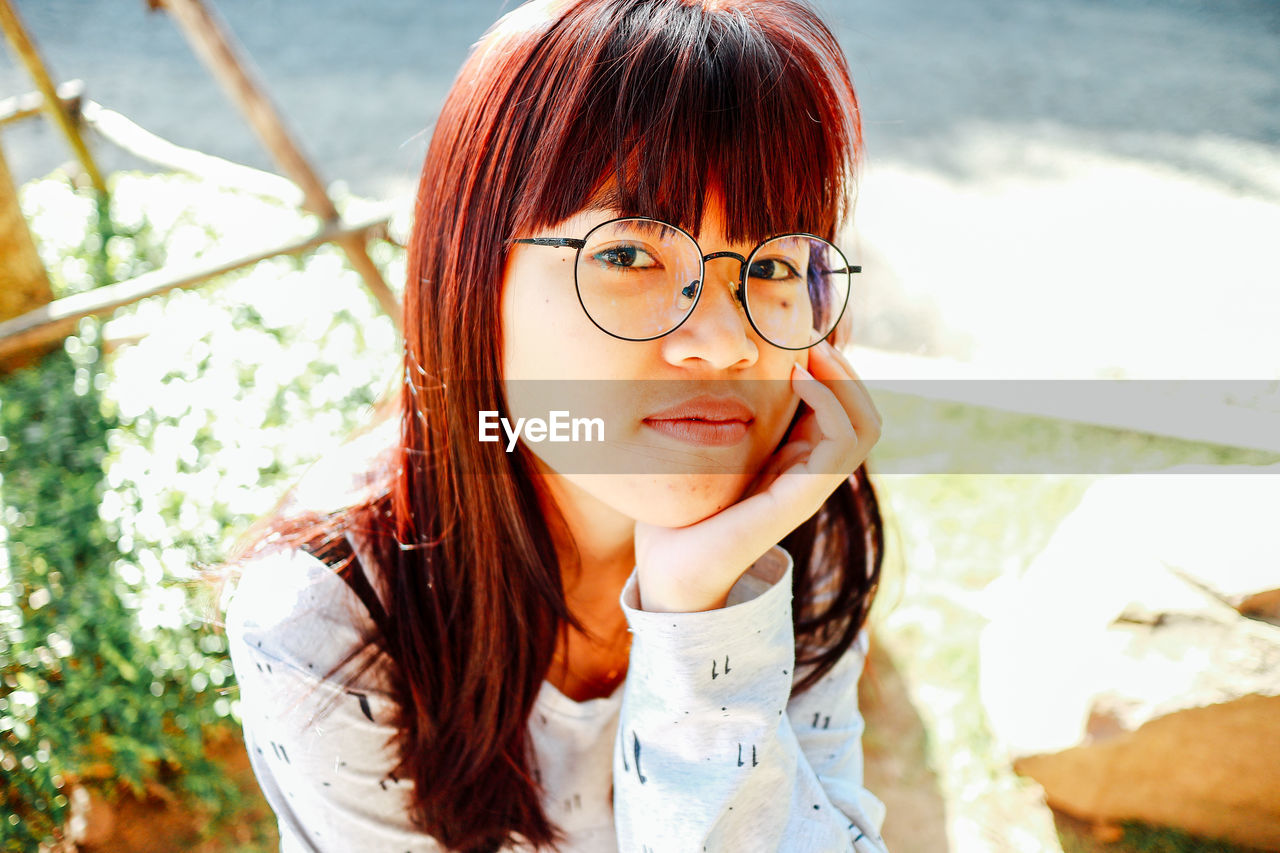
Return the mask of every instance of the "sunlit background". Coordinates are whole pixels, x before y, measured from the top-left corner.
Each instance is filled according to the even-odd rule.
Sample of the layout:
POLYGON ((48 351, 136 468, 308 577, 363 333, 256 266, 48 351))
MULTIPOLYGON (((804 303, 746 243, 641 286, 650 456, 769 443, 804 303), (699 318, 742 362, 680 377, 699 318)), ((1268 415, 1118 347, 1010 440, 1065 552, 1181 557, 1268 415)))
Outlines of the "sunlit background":
MULTIPOLYGON (((904 392, 876 397, 886 419, 884 461, 915 460, 922 475, 878 478, 889 546, 863 695, 868 786, 889 804, 885 836, 896 851, 1280 850, 1280 813, 1217 814, 1221 824, 1251 827, 1223 842, 1189 836, 1226 837, 1212 815, 1188 821, 1125 799, 1124 814, 1023 762, 1033 746, 1057 750, 1139 726, 1124 711, 1036 725, 1035 696, 1062 695, 1081 681, 1061 637, 1095 650, 1099 671, 1131 650, 1103 630, 1141 599, 1156 613, 1183 612, 1186 603, 1134 566, 1178 565, 1238 618, 1212 655, 1168 654, 1188 667, 1123 706, 1193 707, 1232 702, 1280 696, 1275 675, 1201 689, 1204 672, 1227 672, 1226 659, 1280 663, 1280 604, 1266 604, 1280 577, 1261 508, 1280 494, 1255 474, 1248 489, 1159 476, 1115 482, 1088 476, 1003 477, 946 475, 956 447, 972 438, 1081 460, 1142 459, 1147 471, 1180 464, 1262 466, 1280 460, 1280 4, 1270 1, 818 2, 846 51, 861 103, 866 146, 854 225, 841 240, 862 265, 850 358, 865 379, 1257 379, 1258 440, 1239 441, 1227 403, 1200 411, 1197 434, 1149 420, 1119 424, 904 392), (1037 646, 1028 616, 1061 602, 1082 560, 1081 584, 1100 592, 1037 646)), ((222 639, 205 624, 208 599, 193 582, 306 466, 368 417, 398 367, 395 329, 336 245, 277 258, 80 323, 75 335, 37 366, 0 375, 0 650, 5 678, 0 687, 0 826, 7 850, 29 849, 48 827, 69 827, 83 850, 272 850, 274 829, 235 738, 235 693, 222 639), (89 660, 104 687, 73 667, 89 660), (92 615, 118 612, 109 632, 92 615)), ((411 195, 434 120, 468 48, 510 2, 205 0, 222 15, 346 220, 387 212, 391 239, 369 242, 370 257, 398 294, 411 195)), ((57 298, 160 270, 206 265, 306 237, 322 225, 285 188, 273 198, 204 177, 167 172, 88 131, 86 137, 112 192, 107 229, 61 135, 43 118, 0 125, 0 147, 57 298)), ((18 1, 14 5, 57 82, 82 79, 86 97, 176 145, 264 171, 281 171, 166 12, 135 2, 18 1)), ((0 50, 0 100, 36 88, 11 51, 0 50)), ((1280 748, 1280 734, 1258 722, 1254 735, 1280 748)), ((1280 789, 1277 776, 1241 796, 1280 789)))
MULTIPOLYGON (((1280 311, 1280 275, 1273 261, 1280 220, 1280 49, 1280 10, 1271 2, 937 2, 828 2, 820 3, 845 48, 863 108, 866 164, 855 225, 868 289, 860 341, 894 351, 955 358, 1031 376, 1274 377, 1280 369, 1273 328, 1280 311)), ((512 3, 387 0, 365 3, 228 0, 217 5, 270 86, 270 92, 326 180, 342 180, 360 197, 395 198, 411 193, 435 116, 469 45, 512 3)), ((170 141, 260 168, 273 168, 270 158, 163 13, 146 13, 143 3, 27 2, 17 3, 59 76, 85 79, 90 96, 170 141)), ((65 147, 47 123, 28 123, 5 134, 18 182, 41 175, 67 158, 65 147)), ((13 94, 31 89, 22 70, 0 64, 0 90, 13 94)), ((111 167, 138 165, 103 152, 111 167)))

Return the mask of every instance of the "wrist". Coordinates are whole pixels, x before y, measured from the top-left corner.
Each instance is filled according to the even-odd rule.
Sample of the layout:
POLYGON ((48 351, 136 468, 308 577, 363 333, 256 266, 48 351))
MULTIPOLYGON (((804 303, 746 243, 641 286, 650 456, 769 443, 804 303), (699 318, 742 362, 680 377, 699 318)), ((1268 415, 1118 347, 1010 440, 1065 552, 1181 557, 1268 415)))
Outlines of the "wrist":
POLYGON ((661 584, 645 580, 642 573, 637 572, 637 591, 639 595, 640 609, 649 612, 702 612, 725 608, 728 599, 729 589, 717 594, 699 593, 695 591, 666 588, 661 584))

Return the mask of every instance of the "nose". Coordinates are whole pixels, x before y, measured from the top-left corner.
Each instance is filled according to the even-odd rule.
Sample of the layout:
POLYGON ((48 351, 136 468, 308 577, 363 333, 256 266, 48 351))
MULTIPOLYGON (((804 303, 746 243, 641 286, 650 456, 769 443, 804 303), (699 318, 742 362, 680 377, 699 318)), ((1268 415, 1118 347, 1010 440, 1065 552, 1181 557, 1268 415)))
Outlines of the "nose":
POLYGON ((706 261, 701 293, 692 313, 680 327, 662 339, 665 358, 672 364, 681 364, 693 360, 699 360, 718 370, 751 365, 758 359, 759 351, 750 333, 751 327, 737 294, 742 260, 733 255, 717 253, 714 259, 706 261))

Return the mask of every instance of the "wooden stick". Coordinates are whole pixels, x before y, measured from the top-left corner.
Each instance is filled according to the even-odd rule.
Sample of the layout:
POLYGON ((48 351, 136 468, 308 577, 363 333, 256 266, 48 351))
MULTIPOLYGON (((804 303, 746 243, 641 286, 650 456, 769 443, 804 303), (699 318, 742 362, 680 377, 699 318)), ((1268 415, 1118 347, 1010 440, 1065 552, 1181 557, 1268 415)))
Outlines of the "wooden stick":
POLYGON ((87 173, 95 189, 102 195, 106 194, 105 182, 70 113, 64 110, 51 76, 34 43, 28 34, 10 0, 0 0, 0 25, 13 49, 25 66, 42 94, 46 111, 50 118, 63 134, 87 173))
MULTIPOLYGON (((293 208, 301 207, 304 199, 301 189, 289 179, 279 175, 177 145, 144 129, 125 116, 90 99, 84 99, 80 109, 85 123, 105 139, 138 158, 168 170, 187 173, 223 187, 277 200, 293 208)), ((389 232, 385 238, 402 249, 406 246, 389 232)))
POLYGON ((300 208, 305 198, 302 190, 287 178, 195 150, 179 146, 148 131, 121 114, 87 99, 81 109, 85 122, 111 143, 141 159, 168 170, 191 174, 218 185, 278 200, 292 208, 300 208))
POLYGON ((0 147, 0 321, 15 317, 49 303, 53 297, 48 276, 19 204, 17 188, 12 179, 2 147, 0 147))
POLYGON ((143 274, 132 279, 65 297, 0 324, 0 359, 66 336, 80 318, 106 314, 147 297, 158 295, 180 288, 191 288, 223 274, 275 256, 298 254, 327 243, 345 240, 365 240, 382 236, 388 218, 381 216, 359 224, 328 223, 319 231, 304 240, 221 263, 211 267, 177 272, 169 268, 143 274))
MULTIPOLYGON (((222 20, 200 0, 164 0, 159 5, 168 10, 193 48, 240 110, 279 166, 303 190, 305 208, 327 221, 336 221, 339 216, 322 183, 290 133, 260 84, 249 72, 245 55, 222 20)), ((368 254, 363 239, 357 235, 337 239, 350 261, 400 333, 400 306, 368 254)))
MULTIPOLYGON (((49 279, 20 207, 16 188, 0 145, 0 321, 15 317, 48 304, 53 298, 49 279)), ((41 348, 31 348, 12 358, 0 358, 0 372, 26 367, 44 354, 41 348)))
MULTIPOLYGON (((44 96, 39 92, 31 92, 24 95, 8 97, 0 100, 0 126, 39 116, 45 109, 44 96)), ((58 85, 57 94, 64 110, 75 117, 80 114, 84 88, 83 82, 77 78, 58 85)))

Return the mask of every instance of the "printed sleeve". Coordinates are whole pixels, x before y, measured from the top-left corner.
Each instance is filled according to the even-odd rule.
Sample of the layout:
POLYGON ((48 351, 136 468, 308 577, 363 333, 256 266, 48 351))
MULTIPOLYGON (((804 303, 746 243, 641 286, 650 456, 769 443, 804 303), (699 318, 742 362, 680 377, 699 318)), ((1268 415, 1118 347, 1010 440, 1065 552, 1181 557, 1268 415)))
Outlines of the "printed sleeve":
POLYGON ((355 666, 325 677, 372 629, 363 606, 342 579, 314 557, 301 551, 281 551, 246 562, 227 609, 226 624, 231 659, 240 690, 239 710, 251 764, 261 788, 278 821, 282 853, 301 851, 352 851, 436 853, 445 849, 433 838, 415 829, 409 821, 406 798, 412 784, 395 776, 396 755, 390 744, 395 706, 386 687, 385 672, 377 663, 352 681, 355 666))
POLYGON ((619 851, 690 851, 694 853, 755 849, 813 853, 888 853, 880 833, 885 806, 863 787, 861 737, 864 723, 857 707, 857 687, 866 649, 865 634, 819 683, 791 703, 795 648, 792 620, 792 558, 781 546, 774 546, 739 579, 722 609, 685 613, 650 612, 639 609, 638 575, 633 571, 619 599, 634 637, 613 759, 615 817, 619 851))

